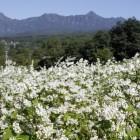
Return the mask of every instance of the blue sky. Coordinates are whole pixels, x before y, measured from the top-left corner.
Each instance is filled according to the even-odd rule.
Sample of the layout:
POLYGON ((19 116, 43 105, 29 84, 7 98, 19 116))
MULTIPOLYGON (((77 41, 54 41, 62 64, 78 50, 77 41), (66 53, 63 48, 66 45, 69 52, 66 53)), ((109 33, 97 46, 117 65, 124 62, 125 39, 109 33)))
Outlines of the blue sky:
POLYGON ((106 17, 119 17, 121 16, 126 18, 134 16, 139 19, 140 19, 140 0, 0 0, 0 11, 9 17, 14 18, 21 19, 33 16, 38 16, 43 14, 44 13, 56 13, 64 15, 71 15, 80 14, 84 14, 91 10, 100 15, 106 17))

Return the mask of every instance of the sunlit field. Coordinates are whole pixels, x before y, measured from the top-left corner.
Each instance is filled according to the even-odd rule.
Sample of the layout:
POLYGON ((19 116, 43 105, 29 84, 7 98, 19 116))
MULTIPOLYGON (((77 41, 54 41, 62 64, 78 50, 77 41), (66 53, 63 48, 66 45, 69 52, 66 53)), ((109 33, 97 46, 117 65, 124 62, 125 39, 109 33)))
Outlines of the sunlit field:
POLYGON ((81 59, 78 63, 73 63, 73 59, 69 58, 64 62, 59 63, 55 66, 48 69, 43 68, 39 71, 34 70, 33 66, 28 67, 17 66, 8 61, 6 67, 1 67, 0 72, 0 135, 2 140, 136 140, 140 139, 140 58, 137 54, 134 58, 121 62, 117 62, 114 60, 110 60, 104 65, 102 65, 99 60, 96 64, 90 64, 86 61, 81 59))

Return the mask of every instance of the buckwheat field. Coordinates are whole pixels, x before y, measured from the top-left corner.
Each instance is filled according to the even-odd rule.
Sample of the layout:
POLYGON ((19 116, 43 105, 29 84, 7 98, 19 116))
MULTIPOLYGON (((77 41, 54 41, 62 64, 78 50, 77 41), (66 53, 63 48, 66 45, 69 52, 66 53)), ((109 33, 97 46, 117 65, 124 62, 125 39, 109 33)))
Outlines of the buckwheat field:
POLYGON ((140 58, 138 54, 134 58, 121 62, 117 62, 114 60, 110 60, 104 65, 102 65, 99 60, 96 64, 88 64, 88 61, 80 59, 76 64, 70 58, 63 62, 59 63, 55 66, 48 69, 42 68, 40 71, 34 70, 33 66, 28 67, 17 66, 9 61, 6 67, 1 67, 0 72, 0 139, 5 140, 139 140, 140 138, 140 58))

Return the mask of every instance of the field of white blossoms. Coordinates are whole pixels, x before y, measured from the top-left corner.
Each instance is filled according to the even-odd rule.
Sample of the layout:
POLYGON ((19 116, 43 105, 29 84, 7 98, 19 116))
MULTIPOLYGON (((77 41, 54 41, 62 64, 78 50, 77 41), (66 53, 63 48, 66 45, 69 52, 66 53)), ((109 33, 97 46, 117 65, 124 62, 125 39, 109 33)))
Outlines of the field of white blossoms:
POLYGON ((0 68, 0 139, 5 140, 139 140, 140 138, 140 58, 138 55, 133 58, 122 62, 116 62, 112 60, 103 65, 98 61, 95 65, 90 65, 87 61, 81 60, 75 64, 69 59, 64 62, 62 62, 57 65, 46 70, 45 68, 39 71, 34 70, 32 66, 28 67, 18 66, 14 66, 13 64, 9 64, 4 68, 0 68))

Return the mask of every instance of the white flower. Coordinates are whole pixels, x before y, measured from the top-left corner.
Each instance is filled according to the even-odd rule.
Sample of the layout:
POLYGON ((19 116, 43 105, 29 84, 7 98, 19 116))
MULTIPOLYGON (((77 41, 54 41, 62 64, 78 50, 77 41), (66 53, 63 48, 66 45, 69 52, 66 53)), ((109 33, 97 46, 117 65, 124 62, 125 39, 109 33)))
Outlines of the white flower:
POLYGON ((3 130, 7 128, 8 127, 8 123, 2 120, 0 120, 0 128, 3 130))
POLYGON ((75 119, 71 118, 67 120, 66 125, 78 125, 78 121, 75 119))
POLYGON ((41 104, 38 104, 36 108, 36 111, 37 115, 41 116, 45 116, 47 114, 46 109, 45 110, 41 104))
MULTIPOLYGON (((77 137, 80 135, 85 139, 81 133, 81 125, 88 127, 88 133, 91 137, 88 139, 93 140, 101 140, 96 129, 103 129, 101 122, 105 121, 110 123, 110 133, 102 133, 103 137, 102 140, 107 140, 108 136, 111 139, 112 134, 116 134, 117 139, 122 139, 128 136, 127 131, 132 131, 138 127, 135 120, 138 118, 140 106, 140 98, 139 94, 140 90, 140 86, 138 82, 140 80, 138 72, 136 76, 136 71, 139 71, 140 67, 140 57, 136 57, 129 60, 125 60, 121 63, 109 60, 106 65, 102 65, 99 60, 95 65, 93 64, 89 65, 87 61, 81 60, 75 64, 70 59, 55 66, 48 69, 43 68, 42 70, 38 71, 34 70, 33 66, 30 68, 19 66, 8 65, 4 68, 0 68, 0 130, 4 133, 9 126, 17 135, 24 133, 28 135, 32 134, 36 136, 38 140, 44 140, 48 139, 53 140, 66 140, 77 137)), ((139 139, 136 137, 131 137, 132 140, 139 139)), ((10 140, 15 140, 15 137, 11 137, 10 140)), ((2 138, 2 132, 0 138, 2 138)))
POLYGON ((52 125, 50 126, 45 126, 45 127, 42 125, 38 125, 38 131, 36 133, 38 138, 40 139, 44 138, 42 139, 47 139, 51 137, 51 136, 54 132, 53 126, 52 125))
POLYGON ((22 131, 20 127, 18 122, 14 122, 13 125, 13 129, 15 133, 20 134, 22 131))
POLYGON ((98 136, 93 136, 95 137, 91 137, 90 140, 98 140, 98 136))
POLYGON ((31 101, 30 101, 26 99, 25 98, 23 102, 26 107, 31 107, 31 101))
POLYGON ((140 109, 140 102, 138 103, 137 103, 136 107, 140 109))
POLYGON ((70 140, 64 135, 63 134, 59 140, 70 140))

